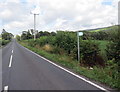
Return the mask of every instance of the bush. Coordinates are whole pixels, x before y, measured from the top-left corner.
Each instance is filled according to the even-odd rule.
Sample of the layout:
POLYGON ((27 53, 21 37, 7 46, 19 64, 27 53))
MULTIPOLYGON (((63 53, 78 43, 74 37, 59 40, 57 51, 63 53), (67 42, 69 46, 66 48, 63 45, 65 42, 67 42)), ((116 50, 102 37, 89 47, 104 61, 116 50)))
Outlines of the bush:
POLYGON ((2 40, 2 46, 8 44, 10 41, 11 40, 2 40))
MULTIPOLYGON (((33 39, 29 40, 28 41, 28 45, 32 47, 40 47, 46 51, 49 51, 47 52, 63 55, 61 54, 66 54, 72 58, 70 59, 77 59, 77 50, 78 52, 77 45, 77 36, 76 32, 68 32, 58 31, 56 35, 57 36, 43 36, 38 39, 37 39, 34 41, 33 39)), ((82 62, 81 63, 89 66, 93 66, 98 64, 103 66, 104 65, 104 61, 100 55, 99 52, 100 50, 98 46, 100 44, 98 44, 93 41, 87 40, 88 41, 83 41, 80 36, 80 48, 81 58, 82 62)))
POLYGON ((36 39, 34 42, 34 39, 29 39, 31 40, 27 40, 29 46, 34 47, 35 47, 36 43, 37 45, 36 39))
POLYGON ((44 37, 39 37, 41 38, 37 39, 38 44, 41 46, 43 46, 48 43, 48 39, 47 41, 48 37, 46 36, 42 36, 44 37))
POLYGON ((105 65, 105 61, 103 59, 100 55, 100 53, 99 55, 100 50, 98 46, 100 44, 98 44, 94 42, 89 40, 90 41, 85 41, 81 42, 80 47, 80 52, 82 55, 81 54, 82 60, 82 62, 80 63, 82 63, 89 66, 100 65, 104 66, 105 65))
MULTIPOLYGON (((73 55, 71 54, 76 53, 77 54, 75 50, 72 49, 77 48, 77 37, 75 32, 66 32, 58 31, 56 37, 56 43, 57 47, 62 48, 65 50, 68 55, 73 55), (74 51, 75 51, 75 52, 74 53, 74 51)), ((74 58, 76 58, 75 56, 74 58)))
POLYGON ((110 41, 112 41, 108 46, 107 44, 107 49, 106 49, 108 60, 110 60, 114 59, 114 63, 116 63, 120 65, 120 26, 119 29, 115 31, 115 32, 111 38, 112 40, 110 41))
POLYGON ((119 85, 120 79, 120 66, 119 68, 120 64, 120 27, 118 27, 118 30, 114 31, 116 33, 112 34, 111 39, 111 43, 108 45, 107 46, 106 53, 107 51, 107 56, 109 61, 112 61, 112 64, 111 67, 113 71, 114 69, 112 77, 116 79, 117 81, 115 85, 115 88, 117 86, 120 90, 120 83, 119 85))

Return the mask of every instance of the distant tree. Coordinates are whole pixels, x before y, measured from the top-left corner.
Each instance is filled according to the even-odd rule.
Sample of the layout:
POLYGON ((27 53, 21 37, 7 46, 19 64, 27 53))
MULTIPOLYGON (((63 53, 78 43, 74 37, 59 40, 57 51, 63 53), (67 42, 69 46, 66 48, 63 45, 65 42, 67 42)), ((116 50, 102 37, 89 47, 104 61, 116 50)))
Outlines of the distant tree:
POLYGON ((38 38, 42 37, 43 36, 47 36, 54 35, 57 34, 53 32, 51 33, 50 33, 46 31, 45 32, 41 31, 37 33, 36 36, 38 38))
POLYGON ((22 40, 26 40, 27 38, 27 31, 23 31, 21 37, 22 40))
POLYGON ((19 42, 20 40, 20 36, 18 35, 16 35, 16 38, 19 42))
POLYGON ((33 37, 34 36, 30 33, 29 29, 28 31, 23 31, 21 37, 22 40, 32 39, 33 37))
POLYGON ((27 32, 27 39, 32 39, 32 34, 31 36, 29 29, 27 32))
POLYGON ((44 34, 42 35, 46 36, 50 36, 50 33, 46 31, 42 33, 44 34))
POLYGON ((39 32, 40 36, 44 36, 43 31, 41 31, 39 32))
POLYGON ((50 34, 51 36, 55 36, 57 34, 55 32, 51 32, 50 34))
POLYGON ((13 36, 13 34, 12 33, 8 33, 7 30, 6 32, 4 28, 1 35, 2 37, 2 39, 7 40, 11 40, 13 36))
POLYGON ((3 29, 2 34, 7 33, 5 30, 6 29, 3 29))

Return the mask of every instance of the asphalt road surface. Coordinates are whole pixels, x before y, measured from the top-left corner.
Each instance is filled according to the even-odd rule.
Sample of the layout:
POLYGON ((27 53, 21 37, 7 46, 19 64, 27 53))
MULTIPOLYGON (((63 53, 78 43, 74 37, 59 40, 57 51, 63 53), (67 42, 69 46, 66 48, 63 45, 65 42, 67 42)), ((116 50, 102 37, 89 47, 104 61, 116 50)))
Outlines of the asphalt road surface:
POLYGON ((3 76, 2 83, 2 89, 5 90, 103 90, 95 85, 90 84, 92 83, 86 82, 86 81, 79 78, 52 64, 46 60, 42 58, 37 55, 26 49, 15 41, 14 39, 13 41, 6 46, 2 49, 2 78, 3 76))

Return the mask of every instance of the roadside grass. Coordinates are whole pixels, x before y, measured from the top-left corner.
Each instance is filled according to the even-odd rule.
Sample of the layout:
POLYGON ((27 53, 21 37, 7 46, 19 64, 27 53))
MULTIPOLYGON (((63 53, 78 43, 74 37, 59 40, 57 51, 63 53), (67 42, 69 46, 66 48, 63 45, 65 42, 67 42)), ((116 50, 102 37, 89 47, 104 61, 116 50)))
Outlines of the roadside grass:
POLYGON ((2 39, 0 39, 0 47, 2 47, 2 39))
POLYGON ((0 39, 0 47, 2 47, 6 45, 11 41, 7 40, 4 40, 0 39))
MULTIPOLYGON (((66 55, 53 54, 45 51, 44 50, 33 47, 28 46, 28 45, 27 41, 23 41, 18 43, 22 44, 21 45, 27 48, 40 55, 60 65, 69 69, 74 72, 84 76, 90 79, 90 80, 94 80, 98 82, 102 83, 112 88, 120 88, 118 84, 119 84, 118 79, 117 79, 113 77, 112 77, 115 71, 111 68, 109 66, 104 68, 97 67, 93 67, 93 69, 87 68, 89 67, 84 67, 80 66, 79 62, 75 61, 77 60, 68 59, 71 58, 66 55)), ((102 42, 101 45, 101 49, 105 49, 105 47, 103 48, 104 45, 108 43, 106 42, 102 42)))
POLYGON ((0 37, 0 44, 2 44, 2 39, 0 37))

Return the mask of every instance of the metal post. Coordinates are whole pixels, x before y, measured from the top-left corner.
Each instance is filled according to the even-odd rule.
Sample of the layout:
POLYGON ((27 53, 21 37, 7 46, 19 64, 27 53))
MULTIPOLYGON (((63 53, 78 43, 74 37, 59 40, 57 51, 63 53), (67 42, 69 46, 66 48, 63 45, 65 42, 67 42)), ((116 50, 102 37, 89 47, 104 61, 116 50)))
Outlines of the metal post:
POLYGON ((80 61, 80 52, 79 41, 79 32, 77 32, 77 33, 78 42, 77 40, 78 45, 78 61, 80 61))
POLYGON ((36 40, 36 14, 34 14, 34 40, 36 40))

